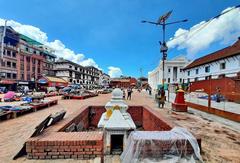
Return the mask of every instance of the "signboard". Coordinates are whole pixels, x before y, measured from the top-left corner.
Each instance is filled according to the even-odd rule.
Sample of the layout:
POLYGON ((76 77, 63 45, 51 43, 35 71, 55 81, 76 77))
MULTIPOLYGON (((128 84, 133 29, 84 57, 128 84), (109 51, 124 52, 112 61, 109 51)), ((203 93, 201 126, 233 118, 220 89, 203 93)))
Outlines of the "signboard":
POLYGON ((27 85, 29 84, 29 82, 21 81, 19 81, 18 84, 27 85))
POLYGON ((39 78, 38 83, 42 84, 46 84, 48 81, 45 79, 40 79, 39 78))

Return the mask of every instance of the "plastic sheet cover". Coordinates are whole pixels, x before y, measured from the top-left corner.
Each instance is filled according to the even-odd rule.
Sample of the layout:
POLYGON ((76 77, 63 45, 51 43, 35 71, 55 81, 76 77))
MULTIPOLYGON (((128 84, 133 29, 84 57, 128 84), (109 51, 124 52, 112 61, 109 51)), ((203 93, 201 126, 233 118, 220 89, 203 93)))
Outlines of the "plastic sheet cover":
POLYGON ((126 147, 120 157, 123 163, 148 163, 152 162, 167 163, 197 163, 203 162, 200 153, 200 149, 196 139, 191 133, 184 128, 176 127, 169 131, 134 131, 130 133, 127 143, 126 147))

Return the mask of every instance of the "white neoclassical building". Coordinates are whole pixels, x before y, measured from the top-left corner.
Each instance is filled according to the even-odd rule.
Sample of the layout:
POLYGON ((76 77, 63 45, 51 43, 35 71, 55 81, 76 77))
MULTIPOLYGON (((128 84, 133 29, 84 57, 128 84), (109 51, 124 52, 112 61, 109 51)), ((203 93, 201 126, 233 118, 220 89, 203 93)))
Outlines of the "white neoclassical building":
MULTIPOLYGON (((165 62, 164 79, 164 83, 171 84, 175 84, 184 82, 183 81, 184 76, 183 69, 184 67, 189 64, 189 63, 188 59, 184 56, 178 56, 170 60, 166 60, 165 62)), ((148 73, 148 82, 152 89, 157 89, 158 87, 158 85, 162 84, 162 78, 163 74, 162 65, 162 60, 161 60, 159 65, 152 71, 148 73)))

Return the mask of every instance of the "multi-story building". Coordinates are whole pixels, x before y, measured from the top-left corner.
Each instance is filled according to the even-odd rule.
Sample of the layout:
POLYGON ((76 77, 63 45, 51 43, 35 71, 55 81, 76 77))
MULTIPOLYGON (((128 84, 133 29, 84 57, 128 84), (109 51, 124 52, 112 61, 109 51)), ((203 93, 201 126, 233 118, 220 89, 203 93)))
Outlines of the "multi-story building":
POLYGON ((131 77, 125 77, 121 76, 120 78, 114 78, 110 79, 110 84, 109 84, 111 88, 116 88, 116 87, 120 88, 124 88, 135 87, 137 84, 137 80, 135 78, 131 77))
POLYGON ((210 75, 212 79, 214 79, 224 77, 233 77, 238 75, 236 74, 240 72, 240 36, 237 41, 231 46, 212 53, 204 56, 195 60, 184 68, 185 78, 188 82, 192 82, 207 79, 210 75))
MULTIPOLYGON (((179 56, 175 58, 174 58, 171 60, 166 60, 165 62, 164 79, 164 83, 171 85, 178 84, 183 82, 184 74, 183 69, 189 62, 186 58, 185 56, 179 56)), ((148 82, 152 89, 158 89, 162 84, 163 71, 162 60, 157 68, 156 68, 152 71, 148 73, 148 82)))
POLYGON ((17 56, 18 60, 17 69, 18 75, 17 77, 19 86, 20 85, 23 84, 31 86, 29 87, 34 87, 36 83, 37 79, 41 77, 43 73, 43 62, 44 58, 41 52, 42 52, 42 49, 37 46, 41 44, 38 42, 24 35, 20 34, 19 45, 18 43, 19 51, 17 56))
POLYGON ((55 53, 54 55, 55 51, 53 49, 45 45, 41 45, 39 46, 42 50, 41 54, 44 58, 43 63, 43 75, 48 76, 55 76, 55 73, 53 69, 54 69, 54 65, 56 57, 55 53))
POLYGON ((110 76, 108 74, 104 73, 101 71, 100 70, 99 83, 100 88, 101 87, 108 88, 110 83, 110 76))
POLYGON ((60 77, 72 84, 81 84, 82 86, 85 77, 84 72, 85 71, 84 67, 68 60, 61 58, 60 58, 55 62, 54 67, 54 69, 56 77, 60 77))
POLYGON ((88 72, 85 74, 87 76, 87 80, 85 81, 85 85, 87 81, 87 85, 86 86, 91 89, 91 88, 95 88, 99 86, 99 79, 100 73, 101 73, 99 69, 98 69, 93 66, 87 66, 86 68, 85 66, 85 70, 88 72))
POLYGON ((226 100, 238 102, 239 104, 240 98, 240 36, 237 41, 233 45, 204 56, 195 60, 184 68, 186 83, 189 83, 189 91, 191 92, 200 91, 211 94, 220 93, 226 100))
MULTIPOLYGON (((17 85, 27 85, 32 88, 36 86, 37 80, 43 75, 54 75, 52 69, 54 61, 56 57, 52 51, 46 49, 44 45, 26 36, 16 32, 14 29, 8 26, 6 29, 6 33, 4 39, 4 43, 3 60, 1 60, 1 80, 0 84, 6 86, 10 89, 16 89, 17 85)), ((2 35, 4 28, 3 25, 0 29, 0 34, 2 35)))
MULTIPOLYGON (((17 64, 18 60, 17 58, 18 48, 19 38, 19 34, 12 29, 11 27, 7 27, 6 29, 6 33, 4 38, 3 51, 3 55, 1 59, 0 57, 0 86, 8 87, 6 88, 8 89, 16 89, 17 71, 17 64)), ((0 35, 3 36, 3 32, 4 28, 2 25, 0 28, 0 35)), ((0 43, 0 47, 1 49, 1 45, 0 43)), ((2 36, 1 39, 2 41, 2 36)))
POLYGON ((79 84, 84 87, 88 89, 90 89, 98 86, 99 80, 100 70, 92 66, 84 67, 71 61, 61 58, 55 62, 54 69, 55 73, 57 77, 60 77, 72 84, 79 84))

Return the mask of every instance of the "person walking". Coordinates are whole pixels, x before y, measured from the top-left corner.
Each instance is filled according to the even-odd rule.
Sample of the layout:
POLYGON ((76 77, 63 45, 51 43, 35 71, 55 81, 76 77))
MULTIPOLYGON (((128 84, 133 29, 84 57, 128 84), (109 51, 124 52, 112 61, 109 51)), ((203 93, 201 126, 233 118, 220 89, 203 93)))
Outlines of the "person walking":
POLYGON ((127 100, 131 100, 132 89, 130 87, 127 89, 128 97, 127 95, 127 100))
POLYGON ((158 97, 157 95, 158 99, 158 106, 160 109, 160 105, 163 109, 164 108, 165 100, 165 93, 164 88, 161 88, 158 92, 158 97))
POLYGON ((152 90, 153 89, 149 88, 149 93, 150 97, 152 94, 152 90))
POLYGON ((221 99, 220 100, 221 96, 220 90, 221 92, 220 87, 217 87, 216 90, 216 102, 220 103, 221 99))
POLYGON ((126 94, 124 89, 122 89, 123 93, 123 98, 125 101, 125 98, 126 94))

